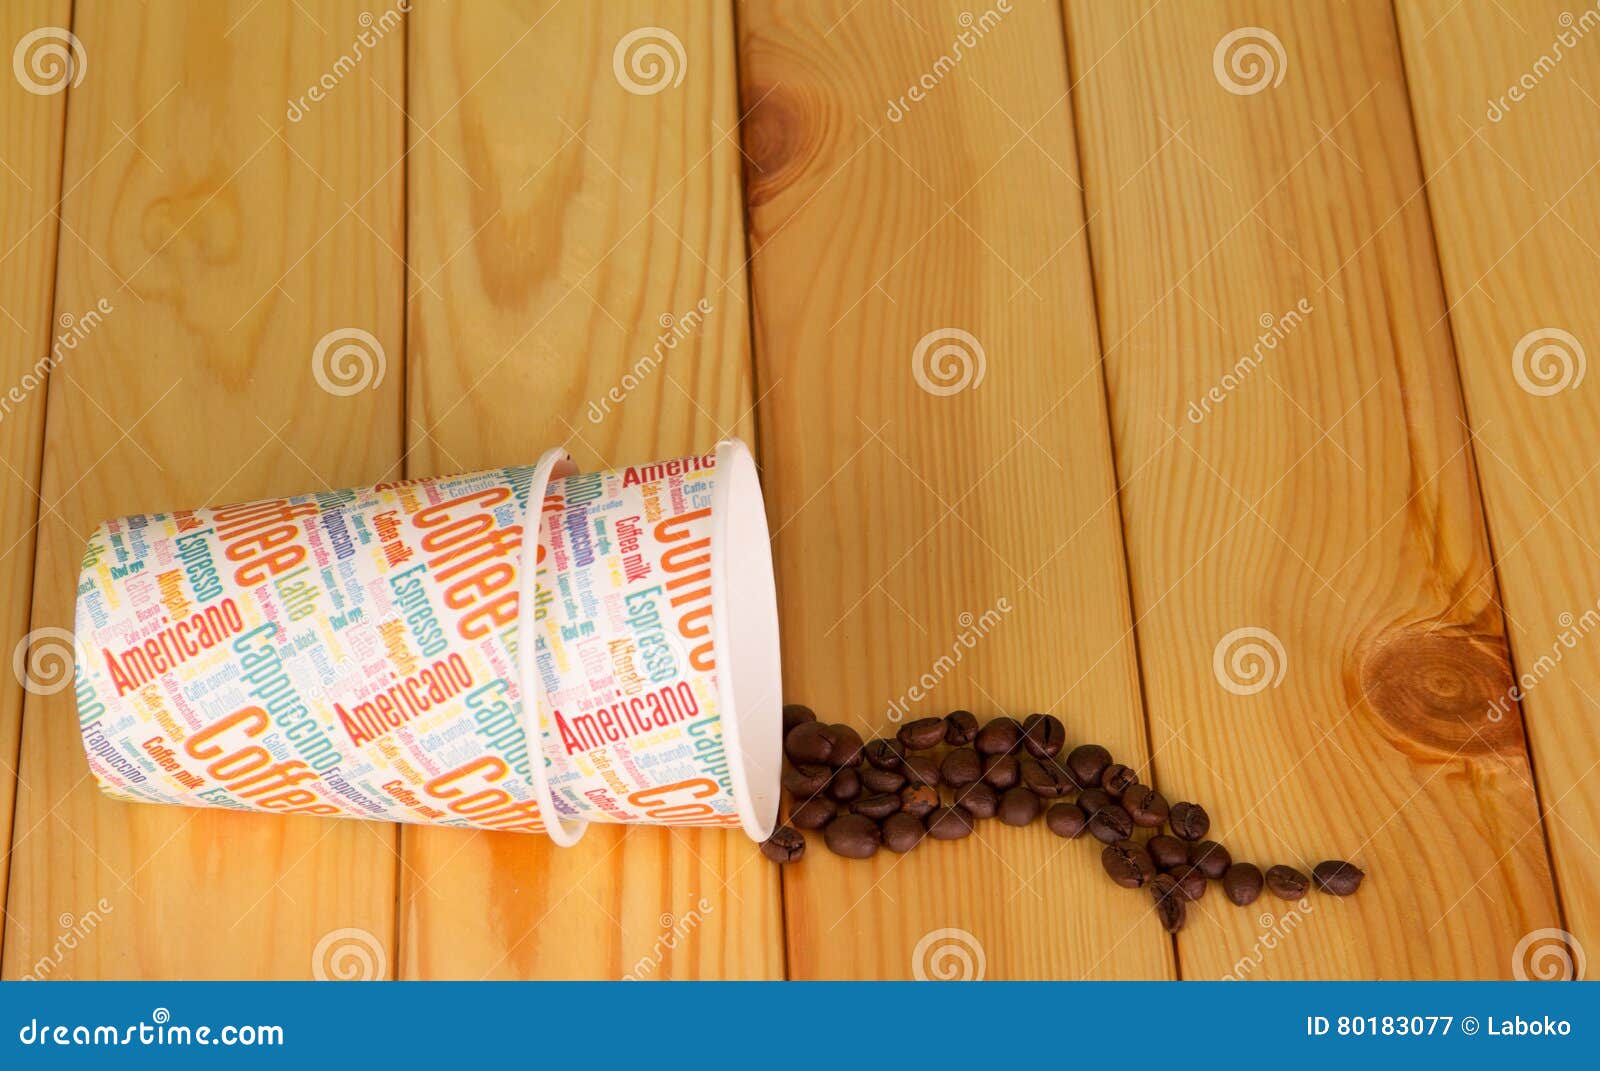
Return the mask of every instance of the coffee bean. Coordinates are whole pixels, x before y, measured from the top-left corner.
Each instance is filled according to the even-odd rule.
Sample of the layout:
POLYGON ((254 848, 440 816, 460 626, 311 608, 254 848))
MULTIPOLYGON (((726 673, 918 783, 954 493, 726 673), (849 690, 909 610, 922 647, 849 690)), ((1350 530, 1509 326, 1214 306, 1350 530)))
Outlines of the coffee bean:
POLYGON ((1164 797, 1152 787, 1140 784, 1136 784, 1125 790, 1121 797, 1121 804, 1131 817, 1136 825, 1142 828, 1159 828, 1168 820, 1169 808, 1164 797))
POLYGON ((990 754, 984 756, 983 769, 983 781, 1001 792, 1016 786, 1020 780, 1020 760, 1015 754, 990 754))
POLYGON ((897 738, 906 751, 918 751, 932 748, 943 741, 946 730, 945 719, 930 717, 913 721, 902 726, 897 733, 897 738))
POLYGON ((899 771, 904 753, 904 748, 896 738, 877 738, 864 745, 864 754, 867 762, 874 767, 887 771, 899 771))
POLYGON ((917 818, 921 819, 940 805, 940 796, 936 787, 917 784, 907 784, 900 792, 903 811, 917 818))
POLYGON ((1180 838, 1189 841, 1197 841, 1204 838, 1210 827, 1210 819, 1204 808, 1194 803, 1185 801, 1172 804, 1168 820, 1173 833, 1180 838))
POLYGON ((1038 796, 1052 798, 1060 795, 1055 778, 1036 758, 1029 756, 1021 759, 1019 765, 1021 785, 1038 796))
POLYGON ((1266 888, 1279 898, 1290 901, 1300 899, 1309 889, 1310 881, 1306 875, 1294 868, 1284 865, 1276 865, 1266 871, 1265 880, 1266 888))
POLYGON ((975 715, 965 710, 956 710, 945 716, 946 728, 944 742, 950 746, 959 747, 969 746, 975 741, 979 728, 975 715))
POLYGON ((1021 736, 1021 727, 1015 720, 1008 717, 991 719, 980 730, 975 740, 975 745, 978 751, 986 755, 1008 754, 1014 752, 1018 746, 1021 736))
POLYGON ((855 859, 866 859, 875 854, 882 841, 882 834, 877 824, 863 815, 847 814, 838 817, 828 824, 824 832, 824 840, 829 850, 843 857, 855 859))
POLYGON ((836 770, 825 791, 830 798, 840 803, 848 803, 861 795, 862 787, 858 772, 853 768, 847 766, 836 770))
POLYGON ((1125 888, 1141 888, 1156 878, 1156 869, 1153 861, 1144 847, 1129 839, 1121 839, 1106 846, 1102 851, 1101 858, 1102 866, 1115 883, 1125 888))
POLYGON ((808 721, 798 725, 785 736, 784 752, 795 765, 827 763, 832 756, 835 739, 828 726, 816 721, 808 721))
POLYGON ((910 814, 902 812, 890 816, 882 824, 882 835, 885 846, 899 854, 909 851, 920 843, 926 833, 926 829, 920 819, 910 814))
POLYGON ((1171 877, 1177 882, 1180 891, 1185 898, 1190 901, 1197 901, 1204 896, 1208 883, 1204 874, 1195 867, 1185 864, 1169 872, 1171 877))
POLYGON ((1017 786, 1005 791, 1001 797, 999 808, 999 818, 1004 824, 1012 826, 1026 826, 1039 817, 1043 807, 1038 796, 1025 787, 1017 786))
POLYGON ((1087 825, 1087 818, 1084 812, 1078 805, 1066 803, 1058 803, 1051 806, 1045 813, 1045 822, 1050 831, 1060 837, 1071 839, 1081 836, 1087 825))
POLYGON ((1157 866, 1163 871, 1172 870, 1189 864, 1188 846, 1184 842, 1168 835, 1157 835, 1150 838, 1146 846, 1157 866))
POLYGON ((807 799, 791 809, 789 823, 799 829, 814 830, 824 828, 836 815, 838 809, 832 801, 820 796, 807 799))
POLYGON ((1264 885, 1263 875, 1258 867, 1248 862, 1239 862, 1230 866, 1223 876, 1223 890, 1228 899, 1234 904, 1240 906, 1247 906, 1252 903, 1259 897, 1264 885))
POLYGON ((849 808, 852 813, 863 815, 876 821, 881 821, 901 810, 901 800, 898 794, 875 794, 862 796, 851 803, 849 808))
POLYGON ((1090 818, 1087 827, 1090 834, 1103 843, 1110 844, 1130 837, 1134 828, 1133 820, 1126 810, 1116 804, 1110 804, 1094 813, 1090 818))
POLYGON ((1066 764, 1072 772, 1080 787, 1087 788, 1100 784, 1103 773, 1113 760, 1110 754, 1104 747, 1097 745, 1082 745, 1073 749, 1068 755, 1066 764))
POLYGON ((1091 817, 1100 810, 1108 806, 1114 805, 1116 801, 1103 789, 1089 788, 1080 793, 1078 799, 1078 804, 1084 811, 1087 816, 1091 817))
POLYGON ((965 809, 974 819, 981 820, 995 817, 998 812, 1000 795, 994 788, 980 781, 960 791, 956 802, 965 809))
POLYGON ((1036 757, 1053 757, 1061 751, 1066 739, 1065 729, 1061 721, 1053 715, 1038 713, 1029 715, 1023 724, 1023 743, 1028 752, 1036 757))
POLYGON ((861 736, 850 726, 842 724, 834 724, 827 726, 835 742, 828 762, 835 767, 854 767, 862 764, 864 747, 861 736))
POLYGON ((928 835, 936 839, 951 840, 963 838, 972 833, 973 823, 971 817, 962 806, 939 807, 926 818, 928 835))
POLYGON ((1189 847, 1188 854, 1189 862, 1200 870, 1208 879, 1217 880, 1221 879, 1232 864, 1231 855, 1225 847, 1216 841, 1199 841, 1189 847))
POLYGON ((780 779, 782 787, 797 799, 804 799, 822 791, 833 774, 832 768, 818 764, 808 764, 796 765, 785 762, 780 779))
POLYGON ((860 767, 858 771, 864 790, 875 793, 898 793, 906 782, 905 775, 891 770, 882 769, 869 763, 860 767))
POLYGON ((790 826, 780 825, 773 831, 772 836, 761 844, 760 849, 763 855, 774 862, 782 864, 797 861, 804 855, 806 843, 802 834, 790 826))
POLYGON ((903 759, 901 772, 905 775, 909 784, 921 784, 936 788, 940 781, 939 764, 931 757, 924 755, 908 755, 903 759))
POLYGON ((785 704, 782 708, 782 730, 785 735, 799 724, 816 721, 816 716, 810 707, 799 704, 785 704))
POLYGON ((1317 864, 1313 870, 1313 876, 1317 885, 1322 891, 1338 896, 1349 896, 1357 891, 1365 875, 1363 871, 1351 863, 1340 860, 1329 860, 1317 864))
POLYGON ((1158 917, 1165 930, 1172 935, 1182 930, 1186 920, 1187 907, 1177 882, 1168 875, 1160 875, 1151 881, 1150 889, 1158 917))
POLYGON ((980 757, 974 748, 962 747, 949 751, 940 765, 940 777, 943 783, 953 788, 959 789, 975 783, 981 778, 982 766, 980 757))
POLYGON ((1120 797, 1126 789, 1137 783, 1137 776, 1134 770, 1127 766, 1119 763, 1113 763, 1106 767, 1101 776, 1099 786, 1113 797, 1120 797))

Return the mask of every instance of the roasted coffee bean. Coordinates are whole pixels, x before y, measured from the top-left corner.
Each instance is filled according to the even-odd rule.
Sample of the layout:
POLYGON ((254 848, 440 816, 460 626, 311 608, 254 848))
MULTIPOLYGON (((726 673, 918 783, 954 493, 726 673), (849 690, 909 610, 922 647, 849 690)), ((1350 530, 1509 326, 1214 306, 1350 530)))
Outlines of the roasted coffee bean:
POLYGON ((836 770, 825 791, 828 796, 837 802, 846 803, 854 800, 861 795, 862 789, 861 783, 857 770, 847 766, 836 770))
POLYGON ((832 800, 818 796, 806 800, 796 805, 791 809, 789 823, 799 829, 810 830, 820 829, 828 824, 839 812, 832 800))
POLYGON ((958 710, 950 713, 945 718, 946 726, 944 742, 952 747, 964 747, 974 743, 979 729, 977 719, 970 711, 958 710))
POLYGON ((850 803, 849 810, 853 813, 863 815, 876 821, 881 821, 901 810, 901 800, 898 794, 875 794, 862 796, 850 803))
POLYGON ((1310 881, 1305 874, 1292 867, 1284 865, 1276 865, 1267 870, 1264 878, 1267 889, 1280 898, 1286 900, 1297 900, 1304 896, 1309 889, 1310 881))
POLYGON ((1188 845, 1184 842, 1168 835, 1157 835, 1150 838, 1146 846, 1157 866, 1164 872, 1188 865, 1189 861, 1188 845))
POLYGON ((1089 788, 1080 793, 1078 799, 1078 804, 1089 817, 1105 807, 1113 805, 1117 802, 1103 789, 1089 788))
POLYGON ((785 736, 784 752, 795 765, 828 763, 834 750, 835 739, 828 726, 816 721, 800 723, 785 736))
POLYGON ((1230 866, 1223 876, 1223 890, 1228 899, 1237 906, 1247 906, 1255 901, 1260 895, 1264 885, 1263 875, 1258 867, 1248 862, 1239 862, 1230 866))
POLYGON ((972 832, 973 820, 966 810, 960 806, 939 807, 926 818, 927 834, 935 839, 950 840, 963 838, 972 832))
POLYGON ((958 792, 956 802, 965 809, 974 819, 981 820, 995 817, 998 812, 1000 795, 994 788, 980 781, 958 792))
POLYGON ((1020 759, 1014 754, 991 754, 984 757, 982 778, 984 782, 1001 792, 1016 786, 1020 780, 1020 759))
POLYGON ((969 747, 962 747, 949 751, 940 764, 940 778, 944 784, 956 789, 963 788, 979 781, 982 771, 982 761, 976 750, 969 747))
POLYGON ((900 795, 903 811, 919 819, 936 809, 940 804, 940 796, 936 787, 917 784, 908 784, 901 790, 900 795))
POLYGON ((875 793, 898 793, 906 782, 905 775, 891 770, 882 769, 869 763, 857 768, 864 790, 875 793))
POLYGON ((1103 868, 1115 883, 1126 888, 1141 888, 1153 880, 1157 872, 1153 861, 1144 847, 1129 839, 1121 839, 1106 846, 1102 851, 1101 860, 1103 868))
POLYGON ((862 739, 855 729, 843 724, 832 724, 827 727, 833 738, 834 745, 828 761, 834 767, 856 767, 862 763, 864 747, 862 739))
POLYGON ((1198 868, 1185 864, 1169 872, 1170 876, 1176 881, 1183 896, 1190 901, 1197 901, 1204 896, 1208 883, 1206 877, 1198 868))
POLYGON ((1134 822, 1126 810, 1116 804, 1111 804, 1100 809, 1090 817, 1087 828, 1091 835, 1103 843, 1110 844, 1130 837, 1134 828, 1134 822))
POLYGON ((1313 877, 1319 889, 1336 896, 1349 896, 1357 891, 1365 875, 1361 869, 1348 862, 1340 860, 1329 860, 1317 864, 1313 871, 1313 877))
POLYGON ((877 824, 870 819, 856 814, 846 814, 835 818, 827 826, 824 832, 824 840, 829 850, 841 856, 854 859, 866 859, 875 854, 882 842, 882 833, 877 824))
POLYGON ((785 735, 799 724, 816 721, 816 715, 809 707, 799 704, 785 704, 782 708, 782 730, 785 735))
POLYGON ((1195 843, 1189 847, 1188 854, 1189 862, 1200 870, 1208 879, 1217 880, 1221 879, 1232 864, 1231 855, 1225 847, 1218 842, 1206 840, 1195 843))
POLYGON ((1103 773, 1112 761, 1111 755, 1104 747, 1097 745, 1080 745, 1069 753, 1066 764, 1073 774, 1079 786, 1083 788, 1091 788, 1100 784, 1103 773))
POLYGON ((1151 881, 1150 889, 1158 917, 1167 933, 1176 934, 1183 928, 1186 920, 1187 907, 1177 882, 1168 875, 1160 875, 1151 881))
POLYGON ((1172 832, 1181 839, 1192 841, 1198 841, 1204 838, 1210 827, 1210 818, 1202 806, 1191 802, 1183 801, 1172 805, 1168 819, 1172 832))
POLYGON ((1039 796, 1053 798, 1059 795, 1055 778, 1036 758, 1029 756, 1021 759, 1019 765, 1021 786, 1039 796))
POLYGON ((1127 766, 1119 763, 1113 763, 1106 767, 1101 776, 1099 786, 1113 797, 1120 797, 1126 789, 1137 783, 1137 776, 1134 770, 1127 766))
POLYGON ((987 755, 1009 754, 1017 749, 1021 736, 1021 727, 1015 720, 1008 717, 999 717, 991 720, 982 726, 975 740, 975 746, 980 753, 987 755))
POLYGON ((940 781, 939 764, 931 757, 924 755, 907 755, 902 762, 901 772, 906 776, 908 783, 925 785, 936 788, 940 781))
POLYGON ((921 820, 910 814, 902 812, 890 816, 882 824, 882 835, 885 846, 898 853, 904 853, 915 847, 927 832, 921 820))
POLYGON ((1136 784, 1125 790, 1121 797, 1121 805, 1130 815, 1136 825, 1142 828, 1159 828, 1167 821, 1169 814, 1169 807, 1164 797, 1152 787, 1140 784, 1136 784))
POLYGON ((1029 715, 1023 724, 1023 744, 1029 753, 1040 758, 1056 756, 1065 744, 1066 736, 1064 727, 1061 721, 1053 715, 1038 713, 1029 715))
POLYGON ((760 849, 763 855, 770 860, 781 864, 797 861, 804 855, 806 844, 805 839, 799 831, 787 825, 779 825, 768 839, 761 844, 760 849))
POLYGON ((929 749, 943 742, 947 726, 943 718, 928 717, 910 722, 902 726, 897 733, 897 739, 907 751, 917 751, 929 749))
POLYGON ((1038 796, 1025 787, 1018 786, 1005 791, 1001 797, 999 807, 999 818, 1004 824, 1012 826, 1026 826, 1038 818, 1043 807, 1038 796))
POLYGON ((904 748, 896 738, 877 738, 864 745, 864 756, 869 764, 879 769, 889 771, 899 771, 904 753, 904 748))
POLYGON ((815 764, 795 765, 785 762, 780 779, 782 787, 794 797, 802 800, 823 790, 833 774, 833 770, 825 765, 815 764))
POLYGON ((1051 806, 1045 813, 1045 822, 1050 831, 1060 837, 1071 839, 1081 836, 1087 825, 1087 818, 1083 810, 1076 804, 1058 803, 1051 806))

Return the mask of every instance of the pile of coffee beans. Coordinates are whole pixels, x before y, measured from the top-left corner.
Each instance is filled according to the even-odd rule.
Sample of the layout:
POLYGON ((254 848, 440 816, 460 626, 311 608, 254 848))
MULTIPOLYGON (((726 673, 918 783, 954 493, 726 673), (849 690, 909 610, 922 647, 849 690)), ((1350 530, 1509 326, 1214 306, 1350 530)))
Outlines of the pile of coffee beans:
POLYGON ((1212 819, 1198 802, 1170 801, 1099 745, 1087 744, 1068 749, 1064 725, 1053 715, 1036 713, 1022 721, 1000 716, 981 725, 971 712, 960 710, 903 724, 895 736, 865 741, 847 725, 822 723, 809 707, 792 704, 783 708, 784 754, 782 784, 788 798, 788 818, 761 847, 767 857, 782 864, 800 860, 807 849, 803 831, 820 832, 829 851, 846 858, 867 859, 882 849, 905 853, 927 840, 956 840, 971 835, 977 823, 994 818, 1007 825, 1026 826, 1042 817, 1049 831, 1067 840, 1088 836, 1101 843, 1101 865, 1119 887, 1148 890, 1164 927, 1174 934, 1184 926, 1187 903, 1199 900, 1214 880, 1232 904, 1250 905, 1266 890, 1285 900, 1299 900, 1314 885, 1323 892, 1344 897, 1357 891, 1365 875, 1355 864, 1336 859, 1317 864, 1309 877, 1294 867, 1278 864, 1264 871, 1250 862, 1235 862, 1226 847, 1208 838, 1212 819))

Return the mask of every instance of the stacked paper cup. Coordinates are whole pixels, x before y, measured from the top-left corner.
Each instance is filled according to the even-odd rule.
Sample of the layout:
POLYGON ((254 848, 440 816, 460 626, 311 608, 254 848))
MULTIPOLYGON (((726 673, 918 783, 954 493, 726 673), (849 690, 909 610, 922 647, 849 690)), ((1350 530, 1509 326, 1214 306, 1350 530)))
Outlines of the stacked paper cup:
POLYGON ((574 844, 589 821, 740 827, 757 840, 770 836, 778 801, 781 689, 775 595, 766 521, 755 466, 745 444, 729 438, 705 455, 581 474, 559 449, 526 466, 109 521, 94 532, 84 558, 76 609, 76 687, 80 725, 89 765, 106 793, 125 800, 544 833, 562 845, 574 844))

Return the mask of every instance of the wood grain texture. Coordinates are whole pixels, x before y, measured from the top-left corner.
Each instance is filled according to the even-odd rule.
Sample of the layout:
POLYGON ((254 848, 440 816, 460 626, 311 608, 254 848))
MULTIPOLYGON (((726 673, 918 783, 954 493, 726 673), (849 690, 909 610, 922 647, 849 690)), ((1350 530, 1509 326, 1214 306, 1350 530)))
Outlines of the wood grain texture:
MULTIPOLYGON (((37 491, 45 421, 46 390, 57 328, 53 315, 57 226, 54 213, 59 196, 66 93, 76 68, 64 68, 31 91, 16 77, 0 83, 0 469, 0 653, 10 659, 28 632, 36 527, 40 509, 37 491)), ((24 688, 15 674, 0 675, 0 845, 0 918, 4 918, 24 688)), ((70 0, 39 0, 0 7, 0 41, 15 43, 41 29, 71 29, 70 0)), ((52 668, 69 674, 68 663, 60 661, 52 668)))
POLYGON ((1600 238, 1600 11, 1590 4, 1529 3, 1502 11, 1457 10, 1444 3, 1407 3, 1396 7, 1434 226, 1516 669, 1526 694, 1522 704, 1568 931, 1591 950, 1600 942, 1600 737, 1574 727, 1592 725, 1600 702, 1600 487, 1593 432, 1600 419, 1600 390, 1588 365, 1600 357, 1600 238))
MULTIPOLYGON (((531 462, 552 445, 564 444, 587 470, 707 450, 724 433, 755 437, 736 128, 738 119, 732 13, 725 5, 666 3, 425 6, 414 16, 412 42, 410 383, 408 472, 413 475, 531 462), (646 92, 629 92, 613 65, 619 43, 638 30, 620 70, 646 92)), ((749 841, 736 833, 594 826, 575 848, 557 848, 543 838, 416 827, 405 830, 403 975, 426 978, 766 978, 782 976, 782 914, 776 873, 749 841)))
POLYGON ((1398 43, 1387 3, 1191 3, 1150 14, 1142 4, 1069 3, 1066 9, 1118 460, 1134 599, 1158 771, 1170 794, 1211 805, 1214 832, 1241 858, 1309 867, 1323 857, 1350 857, 1371 873, 1360 896, 1236 910, 1216 896, 1200 904, 1178 944, 1184 977, 1504 977, 1520 936, 1558 921, 1518 714, 1488 721, 1487 704, 1509 684, 1504 638, 1409 117, 1398 43), (1263 49, 1234 67, 1225 39, 1263 49))
MULTIPOLYGON (((1072 742, 1101 741, 1132 766, 1144 764, 1145 742, 1070 115, 1060 15, 1050 4, 1020 4, 996 21, 956 4, 750 4, 740 6, 743 87, 763 444, 777 552, 787 695, 870 736, 894 733, 900 719, 970 707, 981 718, 1049 709, 1064 718, 1072 742), (968 363, 930 351, 916 359, 919 341, 937 335, 964 349, 968 363), (924 99, 890 108, 937 63, 940 74, 924 99), (957 65, 941 60, 960 33, 980 34, 957 65)), ((1167 977, 1173 969, 1171 944, 1139 898, 1106 884, 1093 845, 989 822, 972 838, 849 863, 814 848, 785 878, 790 974, 800 978, 937 976, 944 972, 991 977, 1167 977)))
MULTIPOLYGON (((395 374, 356 397, 336 397, 316 385, 310 356, 320 335, 350 325, 372 332, 391 355, 402 352, 403 271, 394 251, 401 243, 402 117, 376 91, 400 92, 403 59, 398 39, 370 52, 298 124, 286 120, 286 103, 327 72, 359 28, 355 1, 318 6, 319 25, 292 9, 239 3, 210 5, 79 3, 73 28, 90 58, 87 76, 72 93, 67 133, 56 310, 81 317, 103 300, 113 307, 51 375, 32 627, 70 629, 78 563, 89 527, 107 517, 374 481, 400 457, 401 381, 395 374)), ((69 690, 26 697, 4 974, 64 977, 309 977, 318 938, 335 928, 359 927, 387 947, 392 933, 395 859, 392 827, 122 804, 101 797, 86 769, 69 690), (57 941, 67 917, 82 918, 99 914, 92 936, 64 953, 57 941)))

